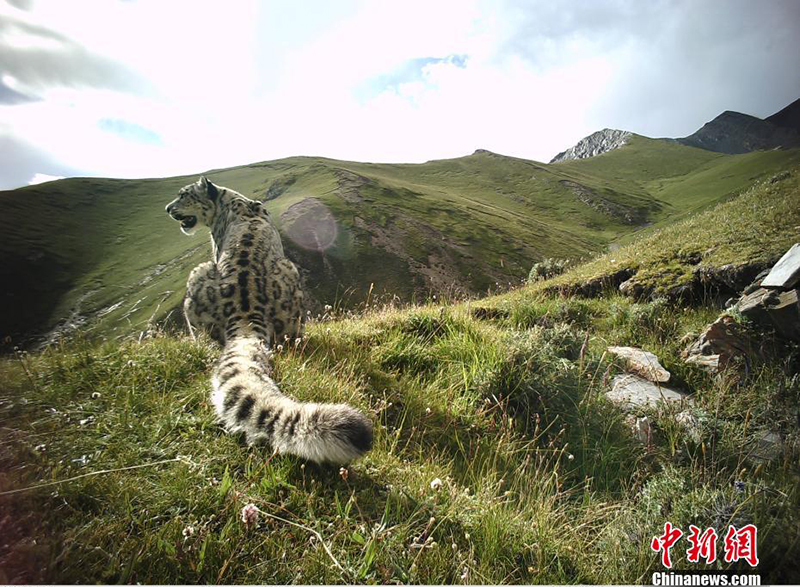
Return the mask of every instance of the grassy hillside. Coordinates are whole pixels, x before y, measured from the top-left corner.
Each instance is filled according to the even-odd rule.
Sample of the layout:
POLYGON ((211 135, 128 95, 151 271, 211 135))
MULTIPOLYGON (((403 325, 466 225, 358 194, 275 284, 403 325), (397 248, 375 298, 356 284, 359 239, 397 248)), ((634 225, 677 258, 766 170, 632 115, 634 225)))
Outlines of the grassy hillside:
MULTIPOLYGON (((303 156, 209 172, 212 180, 265 202, 280 225, 290 255, 300 267, 317 308, 325 304, 350 306, 385 294, 403 300, 424 299, 431 293, 480 293, 524 279, 532 263, 546 257, 580 258, 603 252, 609 244, 652 223, 666 223, 731 196, 759 177, 797 160, 799 151, 756 153, 740 156, 726 156, 636 136, 627 147, 588 160, 549 165, 479 151, 471 156, 416 165, 363 164, 303 156)), ((114 336, 143 331, 167 318, 180 303, 189 269, 208 257, 207 231, 202 229, 192 238, 184 237, 162 209, 179 188, 197 176, 147 180, 69 179, 0 193, 0 227, 2 231, 0 279, 4 284, 4 301, 0 315, 0 340, 10 335, 14 341, 56 329, 56 335, 78 327, 95 335, 114 336)))
MULTIPOLYGON (((747 373, 713 377, 679 359, 683 336, 697 332, 722 310, 716 300, 681 308, 659 300, 638 303, 615 293, 589 300, 560 296, 545 282, 497 297, 455 305, 429 304, 406 309, 370 308, 357 317, 317 316, 304 339, 276 354, 275 376, 285 391, 303 400, 349 402, 371 414, 376 424, 375 450, 346 469, 318 467, 244 446, 216 426, 208 398, 210 367, 219 351, 209 343, 158 332, 122 343, 78 340, 0 361, 0 570, 0 582, 285 583, 643 583, 662 566, 648 544, 668 520, 678 528, 757 524, 761 580, 765 583, 797 583, 800 576, 800 483, 798 357, 796 349, 751 365, 747 373), (671 385, 693 394, 696 433, 688 434, 675 419, 686 406, 645 410, 654 432, 648 444, 636 439, 625 416, 603 396, 619 367, 604 350, 612 344, 639 345, 655 353, 673 376, 671 385), (765 430, 778 430, 786 441, 781 457, 770 463, 754 458, 758 438, 765 430), (254 524, 242 522, 242 509, 252 503, 260 512, 254 524)), ((758 241, 776 249, 797 238, 800 172, 797 167, 781 181, 761 182, 742 196, 562 276, 557 283, 576 283, 634 259, 640 268, 666 268, 676 251, 712 248, 708 261, 742 262, 760 254, 758 241)), ((686 562, 685 541, 671 553, 677 569, 728 568, 721 558, 711 567, 686 562)), ((437 162, 444 173, 461 162, 437 162)))
POLYGON ((721 268, 748 265, 764 267, 777 261, 792 245, 800 240, 800 165, 796 164, 781 173, 757 182, 740 196, 719 205, 709 214, 703 213, 661 228, 651 229, 646 235, 634 240, 630 245, 598 257, 566 274, 545 282, 538 282, 531 290, 535 292, 544 289, 567 291, 591 281, 603 280, 626 269, 634 273, 630 282, 645 287, 652 297, 660 297, 677 286, 695 284, 721 268))

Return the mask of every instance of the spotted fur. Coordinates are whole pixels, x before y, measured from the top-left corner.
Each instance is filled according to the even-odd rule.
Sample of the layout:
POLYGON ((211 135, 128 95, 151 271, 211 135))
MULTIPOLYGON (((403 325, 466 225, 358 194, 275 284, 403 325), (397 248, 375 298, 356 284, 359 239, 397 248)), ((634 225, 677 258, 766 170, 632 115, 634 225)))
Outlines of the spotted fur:
POLYGON ((183 310, 191 333, 196 327, 206 330, 224 347, 212 373, 212 400, 221 421, 232 432, 244 432, 248 443, 267 441, 277 452, 294 454, 316 462, 346 463, 372 448, 372 422, 358 411, 344 404, 300 403, 282 394, 271 377, 272 344, 302 336, 302 314, 303 294, 297 269, 285 256, 279 233, 263 205, 229 189, 215 185, 203 176, 199 181, 181 189, 177 198, 166 206, 167 213, 181 224, 181 230, 187 234, 199 223, 211 228, 213 259, 196 267, 189 276, 183 310))

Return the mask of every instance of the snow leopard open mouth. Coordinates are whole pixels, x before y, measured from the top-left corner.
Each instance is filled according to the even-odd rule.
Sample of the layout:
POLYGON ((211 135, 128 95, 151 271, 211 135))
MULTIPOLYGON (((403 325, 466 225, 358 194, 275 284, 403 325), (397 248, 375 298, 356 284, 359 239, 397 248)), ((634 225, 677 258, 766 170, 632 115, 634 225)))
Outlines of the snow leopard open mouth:
POLYGON ((175 219, 180 221, 180 225, 182 229, 191 229, 196 225, 197 221, 197 216, 182 216, 175 219))

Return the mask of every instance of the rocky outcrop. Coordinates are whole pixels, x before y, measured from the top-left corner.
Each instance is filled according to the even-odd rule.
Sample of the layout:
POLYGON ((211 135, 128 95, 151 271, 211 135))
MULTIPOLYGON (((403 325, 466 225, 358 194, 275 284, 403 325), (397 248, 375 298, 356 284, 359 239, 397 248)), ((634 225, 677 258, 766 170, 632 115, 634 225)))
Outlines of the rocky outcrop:
POLYGON ((732 111, 725 111, 691 135, 675 140, 682 144, 707 150, 730 154, 737 154, 780 147, 795 147, 800 145, 800 134, 792 128, 777 125, 753 116, 732 111))
POLYGON ((550 161, 551 164, 565 161, 583 159, 595 156, 624 146, 633 134, 628 131, 607 128, 596 132, 580 140, 576 145, 557 155, 550 161))
POLYGON ((626 207, 604 197, 596 191, 575 181, 563 179, 558 182, 567 188, 583 203, 588 206, 609 217, 627 224, 639 224, 643 223, 645 219, 645 215, 642 210, 626 207))
POLYGON ((788 340, 800 342, 800 303, 798 303, 798 290, 778 291, 759 288, 751 293, 743 295, 737 303, 733 306, 733 310, 750 320, 755 326, 761 329, 773 329, 782 337, 788 340))
POLYGON ((752 355, 754 349, 752 343, 732 316, 723 315, 705 329, 698 338, 683 351, 682 356, 686 362, 698 365, 713 373, 717 372, 725 368, 737 358, 746 359, 752 355))
POLYGON ((706 328, 700 336, 683 351, 683 357, 686 362, 698 364, 713 372, 718 372, 739 358, 746 366, 751 359, 759 356, 764 352, 764 344, 756 344, 755 340, 768 333, 776 342, 785 341, 800 342, 800 290, 794 289, 800 275, 800 245, 794 245, 768 272, 764 271, 746 288, 736 302, 731 305, 729 312, 734 315, 724 314, 706 328), (746 328, 733 317, 738 314, 746 320, 746 328), (770 288, 760 287, 769 283, 770 288))

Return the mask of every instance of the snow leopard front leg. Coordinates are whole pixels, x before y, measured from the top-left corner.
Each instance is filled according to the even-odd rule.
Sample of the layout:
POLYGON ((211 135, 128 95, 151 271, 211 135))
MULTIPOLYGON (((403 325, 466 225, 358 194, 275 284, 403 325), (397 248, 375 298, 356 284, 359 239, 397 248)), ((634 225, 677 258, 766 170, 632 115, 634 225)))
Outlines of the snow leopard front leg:
POLYGON ((190 334, 195 340, 195 329, 203 329, 208 331, 211 337, 223 344, 222 329, 222 322, 220 314, 219 285, 219 274, 215 262, 209 261, 199 265, 192 270, 187 282, 187 291, 184 303, 184 314, 190 334))

